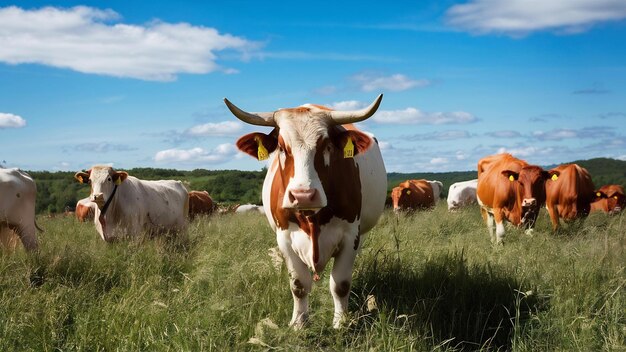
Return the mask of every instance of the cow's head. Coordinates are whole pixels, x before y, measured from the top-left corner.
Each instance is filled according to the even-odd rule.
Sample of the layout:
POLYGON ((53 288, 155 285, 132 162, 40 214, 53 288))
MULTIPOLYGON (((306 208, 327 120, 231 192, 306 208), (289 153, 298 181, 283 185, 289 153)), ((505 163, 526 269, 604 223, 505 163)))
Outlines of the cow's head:
POLYGON ((620 186, 609 185, 611 186, 603 186, 598 190, 594 191, 594 197, 593 202, 600 202, 600 208, 605 212, 610 214, 614 214, 618 213, 626 207, 626 197, 624 193, 623 188, 620 186))
POLYGON ((327 205, 327 196, 324 188, 331 179, 342 176, 332 174, 334 165, 345 162, 368 149, 373 141, 371 137, 359 131, 347 129, 340 126, 365 120, 374 114, 378 108, 382 98, 382 94, 369 106, 361 110, 353 111, 334 111, 322 106, 308 104, 297 108, 281 109, 274 112, 254 113, 244 112, 224 98, 226 105, 237 118, 252 125, 267 126, 275 128, 268 134, 250 133, 237 140, 237 147, 242 151, 260 160, 268 158, 270 153, 276 153, 278 171, 282 176, 284 191, 281 208, 299 210, 319 210, 327 205))
POLYGON ((529 165, 522 168, 519 173, 509 170, 502 171, 502 175, 507 178, 509 182, 513 182, 517 183, 518 195, 521 201, 522 213, 522 223, 527 225, 532 226, 535 220, 540 208, 545 202, 546 198, 545 185, 546 180, 559 175, 559 171, 553 170, 546 172, 541 167, 533 165, 529 165))
POLYGON ((402 210, 407 207, 411 205, 411 199, 416 196, 413 194, 414 190, 412 190, 409 181, 401 182, 397 187, 392 188, 391 196, 393 203, 393 207, 395 212, 402 210))
POLYGON ((80 183, 90 184, 91 186, 90 200, 97 204, 100 209, 102 208, 111 195, 116 184, 119 185, 128 177, 128 173, 121 171, 115 171, 111 166, 95 166, 84 172, 77 172, 74 177, 80 183))

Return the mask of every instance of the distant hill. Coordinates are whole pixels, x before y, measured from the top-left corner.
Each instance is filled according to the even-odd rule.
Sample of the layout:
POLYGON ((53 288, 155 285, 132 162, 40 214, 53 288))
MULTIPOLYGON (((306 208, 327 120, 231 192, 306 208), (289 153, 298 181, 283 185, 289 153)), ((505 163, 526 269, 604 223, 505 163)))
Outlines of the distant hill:
MULTIPOLYGON (((183 181, 190 190, 206 190, 216 202, 229 204, 238 203, 261 203, 261 190, 266 171, 214 170, 197 169, 192 171, 184 171, 172 169, 142 168, 125 169, 131 175, 139 178, 152 180, 161 179, 174 179, 183 181)), ((36 209, 38 213, 62 213, 66 208, 73 209, 78 200, 89 195, 89 186, 80 184, 73 179, 74 172, 28 171, 36 181, 38 189, 36 209)), ((589 170, 593 178, 594 184, 599 187, 606 184, 620 184, 626 187, 626 161, 604 158, 574 161, 589 170)), ((476 171, 461 171, 457 172, 429 173, 388 173, 388 191, 406 179, 424 179, 441 181, 444 185, 444 197, 452 183, 476 178, 476 171)))

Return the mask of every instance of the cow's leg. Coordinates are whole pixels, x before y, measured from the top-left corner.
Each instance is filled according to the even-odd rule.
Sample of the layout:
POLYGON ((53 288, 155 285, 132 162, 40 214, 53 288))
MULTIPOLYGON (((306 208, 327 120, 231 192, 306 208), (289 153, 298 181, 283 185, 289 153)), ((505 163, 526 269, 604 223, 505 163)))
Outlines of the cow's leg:
POLYGON ((352 278, 353 267, 356 255, 356 251, 353 246, 345 246, 341 252, 335 257, 334 265, 332 271, 330 281, 330 289, 334 302, 334 311, 333 326, 335 329, 340 328, 348 310, 348 304, 352 278))
MULTIPOLYGON (((505 234, 505 229, 503 221, 504 221, 504 217, 503 213, 501 209, 494 209, 494 211, 493 216, 495 221, 496 227, 496 235, 495 239, 497 244, 501 244, 505 234)), ((492 239, 493 241, 493 236, 492 239)))
POLYGON ((279 233, 277 236, 279 248, 285 261, 290 277, 290 286, 292 295, 294 302, 292 318, 289 325, 295 329, 300 329, 305 325, 308 318, 308 294, 310 293, 312 285, 312 278, 307 266, 298 256, 287 242, 282 240, 287 235, 279 233))
POLYGON ((547 209, 551 220, 553 231, 555 231, 558 229, 560 220, 557 206, 553 204, 547 206, 547 209))
POLYGON ((484 213, 486 218, 486 222, 488 229, 491 241, 491 242, 495 242, 496 238, 494 232, 494 215, 491 213, 485 210, 484 213))

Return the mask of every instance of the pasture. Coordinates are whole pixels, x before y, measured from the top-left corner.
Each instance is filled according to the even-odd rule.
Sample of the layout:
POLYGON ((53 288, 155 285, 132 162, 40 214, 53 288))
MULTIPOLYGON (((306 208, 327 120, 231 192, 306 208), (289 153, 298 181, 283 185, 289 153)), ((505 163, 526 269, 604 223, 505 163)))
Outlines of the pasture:
POLYGON ((626 215, 610 217, 595 212, 588 219, 567 225, 556 235, 551 234, 548 216, 543 209, 532 238, 520 230, 508 228, 504 246, 493 246, 476 206, 449 215, 443 201, 434 210, 398 216, 387 210, 378 225, 368 234, 356 261, 350 303, 350 325, 337 331, 331 328, 333 306, 328 287, 328 268, 310 295, 310 325, 300 332, 287 328, 293 306, 285 266, 275 267, 268 251, 277 244, 265 217, 259 214, 232 214, 195 219, 186 232, 176 238, 143 238, 108 244, 101 240, 90 223, 79 223, 68 217, 37 219, 46 232, 40 235, 40 252, 27 254, 20 247, 14 254, 0 253, 0 351, 113 350, 188 351, 261 350, 505 350, 526 351, 549 350, 626 350, 626 215))

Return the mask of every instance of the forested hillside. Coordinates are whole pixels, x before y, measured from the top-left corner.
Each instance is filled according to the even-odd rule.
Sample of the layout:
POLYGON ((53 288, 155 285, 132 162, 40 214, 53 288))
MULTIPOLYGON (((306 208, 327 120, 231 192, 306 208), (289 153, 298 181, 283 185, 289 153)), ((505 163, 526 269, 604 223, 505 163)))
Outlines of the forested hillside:
MULTIPOLYGON (((222 170, 215 171, 200 169, 185 171, 170 169, 140 168, 126 170, 130 175, 143 179, 151 180, 164 179, 174 179, 183 181, 189 190, 207 190, 214 200, 220 203, 252 203, 261 204, 261 189, 266 170, 256 171, 222 170)), ((86 197, 89 193, 89 187, 78 183, 73 178, 74 172, 66 172, 30 171, 38 185, 37 208, 37 213, 57 213, 62 212, 67 208, 73 209, 78 199, 86 197)), ((607 184, 620 184, 626 187, 626 161, 604 158, 574 161, 590 172, 597 187, 607 184)), ((476 171, 464 171, 460 172, 428 173, 388 173, 388 190, 392 189, 399 183, 407 179, 419 179, 438 180, 444 183, 444 196, 447 195, 447 189, 452 183, 476 178, 476 171)), ((546 169, 553 167, 549 165, 546 169)))

